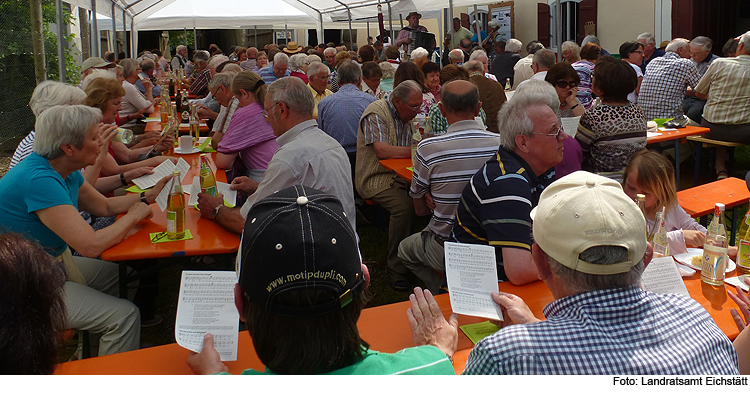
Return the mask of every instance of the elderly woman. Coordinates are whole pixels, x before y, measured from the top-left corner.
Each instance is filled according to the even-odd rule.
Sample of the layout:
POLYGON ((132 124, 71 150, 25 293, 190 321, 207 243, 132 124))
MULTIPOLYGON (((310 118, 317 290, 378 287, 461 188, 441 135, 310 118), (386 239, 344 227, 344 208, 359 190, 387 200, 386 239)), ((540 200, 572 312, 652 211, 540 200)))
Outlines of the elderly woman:
POLYGON ((64 293, 68 327, 100 333, 99 356, 131 350, 139 348, 140 330, 140 317, 138 308, 127 300, 115 297, 118 289, 118 265, 93 259, 123 239, 130 229, 143 219, 152 216, 148 204, 154 201, 168 179, 164 178, 150 191, 120 197, 105 198, 84 180, 79 170, 94 163, 100 151, 99 125, 102 111, 85 105, 53 106, 38 117, 35 127, 36 134, 32 154, 8 172, 0 181, 0 192, 5 196, 0 206, 0 227, 2 232, 18 232, 39 243, 45 251, 59 262, 68 275, 64 293), (95 232, 78 213, 80 208, 98 216, 124 215, 112 225, 95 232), (73 257, 69 248, 74 249, 85 257, 73 257))
POLYGON ((562 54, 563 61, 569 64, 571 64, 580 60, 581 60, 580 53, 581 49, 578 44, 572 41, 566 41, 561 44, 562 54))
POLYGON ((601 51, 600 46, 592 42, 588 42, 581 49, 580 56, 582 60, 572 63, 571 66, 575 69, 578 74, 580 79, 580 83, 578 87, 577 98, 585 109, 590 109, 593 103, 592 88, 592 78, 595 64, 600 55, 601 51))
POLYGON ((441 87, 440 80, 440 67, 438 63, 428 62, 422 65, 421 69, 425 77, 424 85, 434 97, 436 103, 440 101, 440 91, 441 87))
MULTIPOLYGON (((261 181, 269 162, 279 146, 272 128, 263 115, 263 107, 267 86, 256 73, 245 71, 235 77, 232 84, 232 91, 239 102, 240 107, 234 114, 224 136, 219 144, 215 161, 218 169, 232 169, 233 177, 246 176, 257 182, 261 181)), ((298 54, 291 57, 301 56, 306 59, 306 55, 298 54)))
POLYGON ((120 114, 120 125, 133 130, 135 134, 141 134, 144 132, 145 124, 139 124, 134 121, 145 114, 153 112, 155 103, 153 95, 151 91, 152 85, 149 80, 142 81, 145 89, 145 95, 141 93, 135 84, 139 79, 139 73, 142 71, 137 60, 130 58, 122 60, 119 65, 123 67, 123 75, 125 79, 122 84, 126 94, 123 98, 122 107, 120 114))
POLYGON ((289 60, 289 68, 291 72, 290 76, 298 77, 303 80, 306 85, 309 81, 306 72, 309 64, 308 60, 308 56, 302 53, 298 53, 291 56, 289 60))
POLYGON ((259 51, 256 56, 256 67, 251 70, 252 72, 259 73, 260 69, 267 66, 269 62, 268 54, 264 51, 259 51))
POLYGON ((428 56, 428 51, 422 47, 418 47, 411 52, 410 59, 409 61, 413 62, 417 67, 421 69, 423 65, 429 61, 428 56))
POLYGON ((580 79, 576 71, 567 62, 560 62, 552 66, 545 77, 545 81, 553 85, 558 95, 560 102, 559 115, 562 117, 571 117, 583 115, 584 109, 580 104, 576 96, 580 79))
MULTIPOLYGON (((451 81, 460 80, 469 81, 469 73, 465 68, 454 65, 447 65, 439 72, 440 86, 442 86, 451 81)), ((449 125, 447 120, 440 111, 438 103, 434 103, 429 108, 428 115, 431 119, 434 136, 446 133, 449 125)), ((482 120, 482 124, 486 127, 486 113, 483 108, 480 107, 479 116, 482 120)))
MULTIPOLYGON (((425 75, 413 62, 404 62, 400 64, 395 73, 393 87, 395 88, 401 83, 408 80, 412 80, 418 83, 422 89, 423 97, 423 101, 419 111, 418 116, 424 118, 428 113, 431 105, 436 104, 435 98, 428 88, 425 85, 425 75)), ((390 96, 386 92, 385 97, 390 96)))
POLYGON ((331 92, 335 93, 339 90, 339 86, 337 76, 337 70, 340 65, 345 61, 352 60, 351 55, 347 52, 338 52, 335 56, 335 68, 330 74, 329 80, 331 92))
POLYGON ((585 112, 581 118, 575 138, 580 143, 583 154, 583 169, 621 181, 623 172, 632 155, 646 146, 647 121, 644 111, 636 105, 629 102, 627 97, 637 86, 637 76, 633 69, 627 62, 603 55, 599 60, 594 71, 594 93, 601 98, 601 104, 585 112))

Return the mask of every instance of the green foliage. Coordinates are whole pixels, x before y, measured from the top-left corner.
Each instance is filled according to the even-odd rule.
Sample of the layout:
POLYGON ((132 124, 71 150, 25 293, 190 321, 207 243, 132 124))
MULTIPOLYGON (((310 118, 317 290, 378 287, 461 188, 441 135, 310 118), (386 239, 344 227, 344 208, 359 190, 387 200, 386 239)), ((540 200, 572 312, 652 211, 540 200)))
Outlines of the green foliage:
MULTIPOLYGON (((185 33, 184 29, 179 31, 168 31, 169 35, 169 43, 172 55, 174 55, 177 45, 185 45, 185 33)), ((191 49, 195 49, 193 31, 189 30, 187 34, 187 46, 191 49)))
MULTIPOLYGON (((45 58, 47 66, 48 79, 55 80, 59 80, 60 76, 58 61, 58 39, 56 33, 50 30, 50 23, 56 23, 56 8, 54 0, 43 0, 42 4, 43 22, 43 30, 45 54, 45 58)), ((65 69, 66 81, 71 84, 78 84, 80 76, 80 66, 74 61, 74 56, 81 53, 72 48, 66 46, 65 51, 65 69)), ((62 14, 64 25, 74 25, 73 13, 64 8, 62 14)), ((76 35, 72 33, 65 36, 64 39, 71 43, 76 35)))

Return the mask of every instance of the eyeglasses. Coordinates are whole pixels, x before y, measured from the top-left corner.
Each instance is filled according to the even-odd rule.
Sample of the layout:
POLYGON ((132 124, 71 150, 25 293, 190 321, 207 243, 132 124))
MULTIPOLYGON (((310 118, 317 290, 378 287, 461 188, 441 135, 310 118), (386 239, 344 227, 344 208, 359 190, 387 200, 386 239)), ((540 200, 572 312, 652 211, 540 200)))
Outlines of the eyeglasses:
POLYGON ((645 56, 645 52, 641 50, 634 52, 637 53, 641 54, 639 55, 645 56))
POLYGON ((280 103, 280 101, 276 102, 267 108, 264 108, 262 111, 262 115, 266 118, 268 118, 270 110, 272 109, 280 103))
POLYGON ((402 102, 408 106, 413 110, 411 111, 417 111, 421 108, 422 104, 421 101, 419 104, 415 105, 411 105, 407 102, 404 100, 400 98, 397 98, 402 102))
POLYGON ((568 88, 577 87, 578 84, 574 81, 571 81, 559 80, 556 82, 556 86, 560 88, 568 88))
POLYGON ((563 128, 561 125, 555 132, 551 133, 547 133, 531 132, 531 134, 536 134, 550 136, 554 136, 559 139, 559 138, 562 132, 563 134, 563 128))

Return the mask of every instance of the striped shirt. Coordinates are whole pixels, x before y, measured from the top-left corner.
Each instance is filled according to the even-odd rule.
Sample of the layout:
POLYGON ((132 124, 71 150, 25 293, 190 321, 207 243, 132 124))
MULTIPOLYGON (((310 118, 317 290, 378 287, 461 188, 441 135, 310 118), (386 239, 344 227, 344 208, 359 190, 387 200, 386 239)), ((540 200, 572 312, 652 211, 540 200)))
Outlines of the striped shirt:
MULTIPOLYGON (((439 109, 439 103, 433 103, 429 108, 428 116, 430 117, 434 135, 439 135, 443 134, 447 132, 449 126, 446 118, 444 117, 439 109)), ((479 116, 486 127, 486 114, 483 107, 480 108, 479 116)))
MULTIPOLYGON (((274 74, 273 69, 273 63, 269 63, 268 65, 260 69, 258 74, 265 83, 269 85, 278 79, 282 77, 278 77, 274 74)), ((283 77, 284 77, 290 76, 291 72, 288 68, 283 77)))
POLYGON ((562 298, 551 303, 544 308, 545 321, 509 326, 480 341, 471 352, 467 361, 464 374, 490 374, 597 375, 614 374, 629 375, 738 375, 738 360, 734 347, 703 307, 689 297, 675 294, 656 294, 644 291, 637 286, 627 288, 599 290, 562 298))
POLYGON ((232 97, 229 103, 229 108, 222 105, 211 131, 224 133, 228 128, 231 121, 231 118, 234 114, 239 106, 239 102, 236 97, 232 97))
MULTIPOLYGON (((388 143, 389 131, 387 123, 377 114, 372 113, 365 117, 363 128, 364 139, 366 146, 378 142, 388 143)), ((403 122, 400 118, 397 111, 393 106, 389 98, 385 97, 386 103, 393 119, 396 130, 396 135, 397 143, 388 145, 410 147, 412 134, 411 128, 409 122, 403 122)))
POLYGON ((502 248, 515 248, 530 251, 532 242, 530 210, 538 204, 540 193, 555 179, 554 168, 537 177, 526 161, 515 153, 500 147, 495 155, 484 164, 474 175, 463 191, 456 214, 456 222, 453 227, 451 238, 454 242, 480 244, 494 246, 499 280, 508 281, 504 270, 502 248))
POLYGON ((16 149, 12 157, 9 167, 10 170, 16 165, 22 161, 31 154, 35 135, 35 131, 31 131, 19 144, 16 149))
POLYGON ((652 120, 656 118, 674 118, 684 115, 682 105, 687 87, 695 87, 701 78, 695 65, 690 59, 682 58, 674 52, 667 52, 664 56, 653 59, 647 66, 641 86, 638 98, 638 104, 644 111, 648 120, 652 120))
POLYGON ((734 58, 721 58, 711 63, 706 73, 695 88, 696 92, 709 95, 703 111, 703 117, 711 123, 733 125, 750 123, 750 55, 740 55, 734 58))
POLYGON ((416 154, 417 162, 414 167, 413 176, 409 193, 412 198, 422 198, 429 191, 435 202, 435 209, 428 226, 431 231, 443 240, 449 239, 461 194, 471 178, 497 150, 500 144, 500 135, 486 131, 474 120, 458 121, 449 127, 447 134, 426 139, 420 142, 416 154))

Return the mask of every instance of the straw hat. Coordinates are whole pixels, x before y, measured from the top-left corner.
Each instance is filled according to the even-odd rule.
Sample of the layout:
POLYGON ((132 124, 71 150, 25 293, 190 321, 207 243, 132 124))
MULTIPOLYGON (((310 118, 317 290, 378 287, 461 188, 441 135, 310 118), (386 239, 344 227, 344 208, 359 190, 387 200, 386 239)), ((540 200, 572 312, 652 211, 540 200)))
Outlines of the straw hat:
POLYGON ((304 50, 295 42, 292 41, 287 44, 287 47, 284 47, 283 50, 286 53, 296 53, 304 50))

